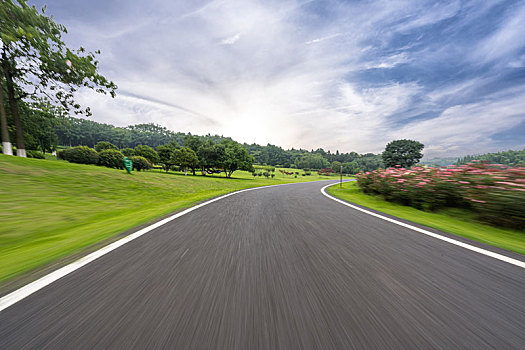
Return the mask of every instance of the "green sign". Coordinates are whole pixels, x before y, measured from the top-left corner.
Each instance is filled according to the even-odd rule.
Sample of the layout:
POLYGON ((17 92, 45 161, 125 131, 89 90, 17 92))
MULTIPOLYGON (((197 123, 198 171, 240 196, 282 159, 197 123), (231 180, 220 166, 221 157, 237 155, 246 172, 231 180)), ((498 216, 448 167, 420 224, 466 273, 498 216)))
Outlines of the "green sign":
POLYGON ((129 173, 131 173, 133 167, 133 163, 132 162, 128 157, 124 157, 124 166, 128 172, 129 173))

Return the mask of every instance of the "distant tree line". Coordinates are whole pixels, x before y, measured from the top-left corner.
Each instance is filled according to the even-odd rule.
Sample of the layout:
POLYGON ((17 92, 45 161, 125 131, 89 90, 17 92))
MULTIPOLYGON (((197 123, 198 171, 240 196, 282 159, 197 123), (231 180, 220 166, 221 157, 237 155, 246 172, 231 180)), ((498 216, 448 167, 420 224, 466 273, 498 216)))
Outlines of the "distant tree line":
POLYGON ((55 128, 58 144, 68 146, 84 145, 90 147, 101 141, 107 141, 115 145, 120 148, 133 148, 139 145, 147 145, 151 147, 155 147, 169 143, 173 141, 179 145, 182 145, 185 135, 184 133, 178 133, 171 131, 164 127, 154 124, 140 124, 123 127, 116 127, 112 125, 79 118, 69 117, 57 118, 57 120, 55 128))
MULTIPOLYGON (((179 132, 174 132, 162 126, 154 124, 139 124, 122 127, 116 127, 112 125, 74 117, 62 116, 60 109, 48 108, 33 109, 30 105, 21 103, 21 112, 27 149, 32 150, 38 150, 44 153, 54 151, 57 145, 68 146, 86 146, 93 148, 98 142, 105 141, 115 145, 118 149, 133 148, 139 145, 145 145, 155 148, 159 146, 170 144, 176 147, 184 146, 186 137, 191 136, 193 140, 218 144, 224 141, 233 141, 231 138, 217 135, 198 136, 179 132)), ((361 154, 355 152, 343 153, 338 152, 332 153, 321 148, 316 150, 294 149, 287 150, 271 144, 265 146, 245 143, 244 147, 253 157, 254 164, 303 169, 320 169, 331 168, 338 173, 342 164, 344 174, 352 174, 384 167, 381 155, 371 153, 361 154)), ((11 130, 13 138, 15 130, 11 130)))
MULTIPOLYGON (((58 144, 70 146, 83 145, 93 147, 97 142, 108 141, 120 148, 133 148, 139 145, 147 145, 154 148, 161 145, 170 144, 183 147, 185 137, 194 135, 178 132, 174 132, 164 127, 154 124, 140 124, 123 127, 116 127, 112 125, 100 123, 89 120, 71 117, 60 117, 55 126, 58 144)), ((244 146, 253 157, 255 164, 277 166, 289 168, 308 169, 321 169, 331 167, 333 162, 340 162, 343 166, 343 172, 350 173, 373 170, 383 166, 381 156, 370 153, 364 154, 359 154, 355 152, 343 153, 326 151, 321 148, 314 150, 295 149, 285 150, 281 147, 269 144, 265 146, 254 144, 244 144, 244 146)), ((198 140, 219 143, 225 140, 233 141, 228 137, 208 134, 204 136, 195 136, 198 140)))
POLYGON ((343 166, 343 173, 348 174, 354 174, 363 171, 369 171, 384 167, 381 155, 371 153, 363 154, 359 154, 355 152, 341 153, 337 150, 334 154, 330 150, 326 151, 321 148, 315 150, 293 149, 285 150, 281 147, 269 144, 265 146, 254 144, 248 145, 244 145, 253 156, 256 164, 269 165, 281 167, 303 169, 321 169, 330 168, 339 173, 341 165, 343 166))
POLYGON ((458 159, 457 157, 436 157, 431 159, 423 160, 422 160, 418 163, 425 165, 433 167, 439 167, 452 165, 456 163, 458 159))
POLYGON ((457 160, 456 165, 460 165, 470 163, 475 160, 486 162, 494 164, 502 164, 515 167, 516 166, 525 166, 525 149, 517 151, 512 150, 493 153, 489 153, 478 155, 470 155, 462 157, 457 160))
MULTIPOLYGON (((74 117, 64 116, 63 110, 44 104, 35 109, 34 105, 20 101, 20 108, 21 119, 24 126, 24 136, 28 150, 39 151, 46 153, 56 150, 57 145, 66 146, 86 146, 93 148, 97 143, 102 141, 109 142, 119 149, 132 148, 141 145, 145 145, 155 148, 163 145, 170 144, 177 147, 184 146, 186 137, 191 136, 203 142, 210 141, 216 144, 225 141, 234 141, 230 138, 218 135, 197 136, 180 132, 174 132, 162 126, 154 124, 139 124, 122 127, 116 127, 112 125, 74 117)), ((318 169, 331 168, 338 173, 342 164, 344 174, 353 174, 362 171, 370 171, 384 166, 381 156, 373 153, 361 154, 355 152, 343 153, 338 152, 332 153, 321 148, 309 151, 304 149, 286 149, 270 144, 263 146, 255 144, 245 144, 243 145, 254 158, 254 164, 276 166, 288 168, 307 169, 318 169)), ((15 138, 15 129, 10 129, 11 138, 15 138)))

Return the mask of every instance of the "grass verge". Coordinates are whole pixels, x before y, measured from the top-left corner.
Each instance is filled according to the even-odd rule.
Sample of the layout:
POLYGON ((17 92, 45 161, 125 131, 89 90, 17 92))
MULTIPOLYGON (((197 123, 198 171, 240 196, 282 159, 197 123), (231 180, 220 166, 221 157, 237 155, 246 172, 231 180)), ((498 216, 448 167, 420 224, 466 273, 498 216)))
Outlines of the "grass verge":
POLYGON ((327 189, 328 193, 338 198, 407 220, 443 231, 501 248, 523 254, 525 254, 525 232, 500 228, 482 224, 476 221, 473 213, 462 209, 452 208, 436 212, 429 212, 418 210, 414 208, 386 201, 379 196, 373 196, 365 194, 361 191, 355 182, 345 182, 342 189, 338 186, 332 186, 327 189))
POLYGON ((40 160, 0 155, 0 245, 0 284, 29 271, 80 251, 85 248, 155 219, 213 197, 245 188, 284 183, 301 182, 334 178, 315 175, 304 177, 285 176, 276 172, 275 178, 253 177, 251 173, 238 171, 234 173, 235 178, 227 179, 223 176, 185 176, 180 173, 152 171, 146 172, 134 172, 130 175, 124 171, 89 165, 74 164, 63 161, 40 160))

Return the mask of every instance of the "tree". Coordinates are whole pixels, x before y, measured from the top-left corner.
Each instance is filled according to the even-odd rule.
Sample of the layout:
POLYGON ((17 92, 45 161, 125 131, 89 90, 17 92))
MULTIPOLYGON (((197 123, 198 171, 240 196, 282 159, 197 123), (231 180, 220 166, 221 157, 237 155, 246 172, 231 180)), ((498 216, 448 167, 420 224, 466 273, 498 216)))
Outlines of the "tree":
POLYGON ((172 164, 174 164, 172 160, 173 153, 176 148, 173 144, 168 144, 166 145, 162 145, 157 147, 157 152, 159 156, 159 160, 163 165, 167 173, 172 164))
POLYGON ((101 93, 109 93, 115 97, 116 85, 97 73, 98 65, 94 53, 86 53, 84 47, 74 51, 67 48, 61 37, 66 32, 66 28, 45 15, 44 8, 41 13, 34 7, 28 6, 25 0, 2 0, 0 4, 0 40, 2 45, 0 59, 0 85, 5 81, 8 102, 15 125, 17 146, 17 155, 25 156, 25 143, 19 111, 19 102, 28 98, 38 101, 44 99, 49 102, 59 105, 68 111, 72 110, 77 114, 81 113, 90 114, 89 107, 84 110, 74 99, 74 92, 80 87, 86 87, 101 93))
POLYGON ((516 151, 511 150, 494 153, 490 153, 478 155, 470 155, 457 159, 456 165, 466 164, 471 162, 476 161, 486 162, 494 164, 503 164, 508 165, 514 167, 525 167, 525 149, 516 151))
POLYGON ((245 147, 235 141, 225 140, 221 142, 221 145, 224 145, 224 156, 222 162, 222 167, 224 168, 227 177, 231 177, 234 171, 238 170, 253 171, 253 158, 248 152, 245 147))
POLYGON ((159 162, 159 157, 157 153, 153 148, 146 145, 139 145, 135 147, 135 155, 137 156, 141 156, 147 159, 150 163, 155 164, 159 162))
POLYGON ((298 160, 297 158, 295 162, 296 168, 303 169, 307 168, 316 169, 320 169, 327 168, 329 165, 328 161, 320 154, 317 153, 313 154, 309 153, 302 155, 298 160))
POLYGON ((24 126, 24 133, 25 144, 28 150, 41 150, 44 154, 47 152, 51 152, 56 149, 57 141, 57 137, 55 131, 55 126, 57 123, 57 119, 55 115, 61 112, 47 103, 31 104, 21 101, 19 105, 21 122, 24 126))
POLYGON ((208 173, 213 173, 214 168, 218 168, 222 166, 222 162, 224 157, 224 145, 216 144, 210 139, 202 143, 197 152, 196 152, 199 160, 199 164, 201 171, 204 176, 208 173))
POLYGON ((97 152, 101 152, 101 151, 109 149, 118 150, 118 147, 111 143, 106 141, 100 141, 96 143, 94 147, 97 152))
POLYGON ((191 149, 187 147, 180 147, 182 148, 175 149, 172 154, 171 159, 171 163, 172 163, 181 167, 184 168, 185 175, 187 175, 187 169, 190 168, 193 170, 193 174, 196 175, 194 170, 198 164, 199 160, 195 152, 191 149))
POLYGON ((365 154, 359 155, 359 157, 351 163, 355 162, 360 170, 361 171, 366 171, 364 172, 375 170, 381 168, 385 168, 384 163, 381 155, 377 155, 372 153, 369 153, 365 154))
POLYGON ((131 160, 133 165, 133 169, 138 170, 136 171, 146 170, 150 169, 152 166, 150 162, 145 158, 141 156, 134 156, 130 157, 131 160))
POLYGON ((130 148, 124 148, 120 151, 122 152, 124 156, 129 157, 135 156, 135 152, 134 149, 130 148))
POLYGON ((334 172, 339 173, 341 170, 342 163, 338 161, 333 161, 331 165, 331 168, 334 172))
POLYGON ((183 145, 191 149, 195 152, 198 152, 198 149, 202 146, 203 142, 202 141, 199 137, 189 134, 184 137, 183 145))
POLYGON ((9 133, 7 118, 5 108, 3 88, 2 79, 0 74, 0 126, 1 130, 2 150, 4 154, 9 155, 13 155, 12 149, 12 145, 10 140, 9 133))
POLYGON ((403 139, 393 141, 387 144, 385 150, 382 154, 382 158, 385 166, 388 167, 400 166, 406 168, 418 163, 418 161, 422 158, 423 154, 421 152, 425 146, 423 144, 417 141, 403 139))

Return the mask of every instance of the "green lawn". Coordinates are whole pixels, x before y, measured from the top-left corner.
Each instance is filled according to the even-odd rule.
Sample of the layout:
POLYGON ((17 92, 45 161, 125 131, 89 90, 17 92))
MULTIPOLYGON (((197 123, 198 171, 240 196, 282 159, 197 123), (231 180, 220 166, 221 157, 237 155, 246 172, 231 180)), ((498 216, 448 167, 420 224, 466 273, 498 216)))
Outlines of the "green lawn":
POLYGON ((74 164, 63 161, 29 159, 0 155, 0 252, 0 283, 26 272, 77 252, 96 243, 175 211, 212 197, 245 188, 284 183, 309 181, 334 178, 315 175, 302 177, 284 176, 276 171, 275 178, 253 177, 251 173, 238 171, 233 174, 235 178, 227 179, 223 176, 185 176, 180 173, 152 171, 146 172, 134 172, 130 175, 124 171, 89 165, 74 164))
POLYGON ((341 199, 373 209, 404 219, 443 231, 502 248, 520 253, 525 255, 525 232, 499 228, 494 227, 482 224, 476 221, 473 213, 466 210, 458 209, 449 209, 437 212, 427 212, 383 200, 381 197, 367 195, 361 192, 359 188, 355 182, 345 182, 342 189, 338 186, 332 186, 327 189, 328 193, 341 199))

